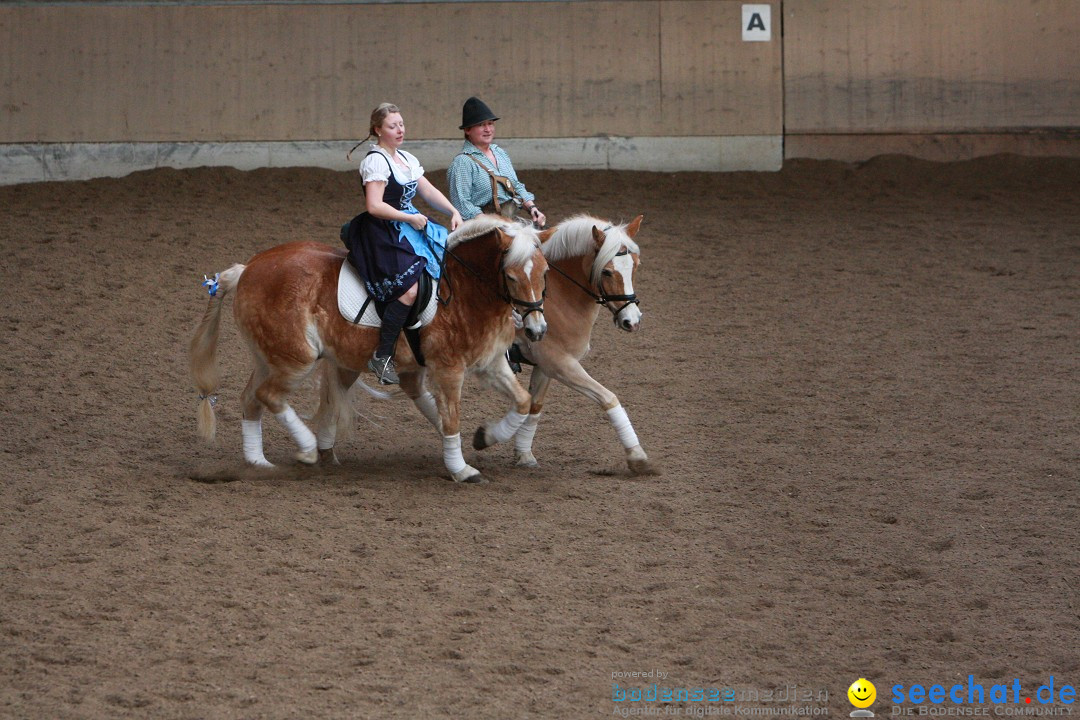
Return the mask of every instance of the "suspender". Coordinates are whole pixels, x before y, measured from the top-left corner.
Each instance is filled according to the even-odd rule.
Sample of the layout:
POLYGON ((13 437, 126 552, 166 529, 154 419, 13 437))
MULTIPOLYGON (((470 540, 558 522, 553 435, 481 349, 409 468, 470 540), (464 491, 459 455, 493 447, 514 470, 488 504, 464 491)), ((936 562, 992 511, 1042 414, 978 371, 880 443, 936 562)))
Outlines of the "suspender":
POLYGON ((490 176, 492 189, 493 203, 496 213, 500 213, 500 205, 497 190, 499 185, 502 185, 509 195, 514 198, 519 196, 515 189, 512 182, 508 177, 500 175, 496 175, 493 171, 483 164, 479 158, 472 154, 465 155, 473 161, 490 176))

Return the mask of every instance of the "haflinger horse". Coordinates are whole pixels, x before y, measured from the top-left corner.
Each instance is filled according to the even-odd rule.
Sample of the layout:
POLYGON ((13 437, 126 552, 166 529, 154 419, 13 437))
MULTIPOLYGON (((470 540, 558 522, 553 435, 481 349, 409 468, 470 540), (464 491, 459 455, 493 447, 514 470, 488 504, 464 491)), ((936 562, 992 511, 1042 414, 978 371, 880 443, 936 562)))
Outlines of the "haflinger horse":
MULTIPOLYGON (((545 309, 549 329, 543 343, 535 343, 524 333, 519 333, 517 341, 526 360, 534 365, 530 382, 531 404, 528 416, 513 437, 517 465, 534 466, 538 463, 531 449, 550 380, 555 379, 594 400, 605 412, 624 448, 629 469, 636 474, 654 474, 656 470, 641 446, 627 414, 616 395, 590 376, 579 362, 589 352, 592 330, 602 305, 613 314, 614 324, 623 331, 635 332, 642 316, 633 287, 633 276, 640 263, 640 249, 635 241, 643 216, 639 216, 628 224, 620 225, 588 215, 578 215, 559 223, 543 242, 542 249, 554 273, 549 273, 545 309)), ((474 436, 474 448, 482 449, 502 440, 482 427, 474 436)))
MULTIPOLYGON (((198 413, 199 434, 212 441, 215 427, 211 397, 219 382, 216 355, 223 298, 235 290, 234 315, 240 332, 252 351, 255 366, 242 396, 242 431, 244 459, 253 466, 272 467, 262 451, 262 409, 268 408, 289 433, 299 449, 296 459, 305 464, 317 463, 321 455, 332 461, 338 426, 343 419, 353 424, 348 392, 377 346, 379 328, 352 324, 339 313, 336 296, 338 275, 346 250, 314 242, 296 242, 271 248, 218 274, 218 287, 191 342, 191 372, 202 399, 198 413), (313 433, 288 404, 288 396, 323 361, 323 379, 317 433, 313 433)), ((542 301, 547 267, 536 231, 504 219, 484 216, 466 222, 448 237, 440 294, 441 307, 430 324, 420 330, 420 343, 432 392, 420 392, 421 372, 403 336, 395 350, 407 375, 401 381, 433 424, 442 429, 444 462, 455 482, 483 482, 484 478, 463 460, 459 428, 460 393, 466 367, 479 370, 514 401, 514 407, 500 425, 500 437, 511 438, 530 408, 529 394, 516 382, 503 354, 514 338, 515 326, 512 308, 519 308, 523 332, 537 343, 547 331, 542 301)))

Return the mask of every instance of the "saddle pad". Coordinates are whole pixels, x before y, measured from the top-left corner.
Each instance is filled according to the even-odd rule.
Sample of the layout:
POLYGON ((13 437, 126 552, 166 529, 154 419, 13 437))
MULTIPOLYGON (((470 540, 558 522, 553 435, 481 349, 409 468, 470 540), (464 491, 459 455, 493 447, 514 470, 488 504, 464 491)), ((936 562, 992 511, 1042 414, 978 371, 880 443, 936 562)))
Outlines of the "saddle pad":
MULTIPOLYGON (((374 301, 368 303, 360 320, 356 323, 356 317, 369 297, 361 277, 347 259, 342 262, 339 273, 337 298, 339 311, 344 318, 351 323, 372 327, 381 327, 381 320, 377 313, 374 301)), ((434 318, 437 310, 437 293, 433 291, 427 305, 419 315, 419 327, 427 326, 434 318)))

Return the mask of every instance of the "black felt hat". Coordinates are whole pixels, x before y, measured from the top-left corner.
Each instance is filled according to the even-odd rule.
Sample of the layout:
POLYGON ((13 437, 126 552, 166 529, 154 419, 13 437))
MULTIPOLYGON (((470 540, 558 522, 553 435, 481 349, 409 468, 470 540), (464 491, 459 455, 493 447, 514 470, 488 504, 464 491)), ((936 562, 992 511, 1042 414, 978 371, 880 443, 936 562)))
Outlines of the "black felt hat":
POLYGON ((462 112, 462 124, 459 129, 465 129, 482 123, 489 120, 497 120, 499 119, 484 102, 475 97, 470 97, 464 104, 462 112))

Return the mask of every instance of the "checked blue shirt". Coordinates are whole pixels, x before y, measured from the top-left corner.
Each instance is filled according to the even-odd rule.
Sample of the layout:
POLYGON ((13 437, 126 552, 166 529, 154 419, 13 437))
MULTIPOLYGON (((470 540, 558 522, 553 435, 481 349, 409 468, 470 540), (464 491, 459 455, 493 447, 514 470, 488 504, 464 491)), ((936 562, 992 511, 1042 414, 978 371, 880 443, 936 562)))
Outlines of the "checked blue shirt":
MULTIPOLYGON (((488 158, 470 142, 466 139, 461 153, 454 158, 447 172, 450 200, 453 205, 460 213, 463 219, 467 220, 481 213, 481 207, 491 202, 491 177, 468 156, 476 157, 496 174, 508 177, 524 203, 535 198, 518 178, 508 155, 496 144, 491 144, 491 149, 497 161, 497 167, 493 166, 488 158)), ((511 198, 503 187, 498 186, 499 203, 511 202, 511 198)))

